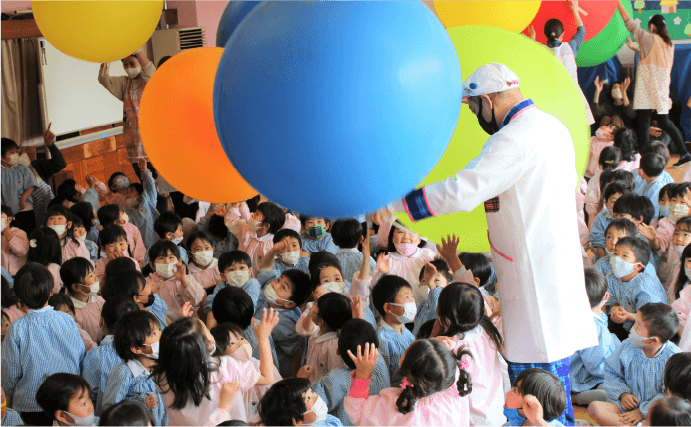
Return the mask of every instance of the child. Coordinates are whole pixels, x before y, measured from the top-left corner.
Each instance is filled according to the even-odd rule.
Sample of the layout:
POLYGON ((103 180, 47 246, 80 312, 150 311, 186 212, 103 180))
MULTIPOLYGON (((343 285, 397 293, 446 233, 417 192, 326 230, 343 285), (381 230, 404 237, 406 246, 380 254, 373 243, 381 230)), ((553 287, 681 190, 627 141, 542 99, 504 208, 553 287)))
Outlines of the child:
POLYGON ((2 346, 2 385, 14 409, 21 413, 26 424, 43 425, 50 424, 49 420, 45 417, 36 401, 35 395, 39 384, 45 376, 60 372, 79 374, 85 349, 76 324, 69 315, 55 311, 47 304, 53 286, 52 275, 43 265, 29 262, 17 272, 13 289, 18 298, 29 308, 28 313, 14 322, 10 327, 2 346))
POLYGON ((150 282, 145 279, 141 272, 132 269, 121 271, 109 278, 104 284, 102 295, 106 302, 111 298, 119 295, 123 295, 134 301, 138 305, 141 310, 146 310, 155 316, 163 330, 167 325, 167 319, 168 307, 161 297, 153 293, 150 282))
POLYGON ((225 206, 215 204, 210 206, 205 216, 200 219, 198 223, 199 229, 207 231, 213 240, 214 251, 214 255, 217 259, 223 252, 236 250, 237 246, 237 239, 228 229, 225 224, 224 216, 226 212, 225 206))
MULTIPOLYGON (((654 141, 641 148, 641 157, 648 153, 654 153, 662 156, 665 165, 669 164, 670 156, 669 150, 663 142, 659 141, 654 141)), ((636 176, 635 192, 641 195, 641 190, 648 184, 640 177, 637 170, 633 171, 636 176)), ((669 173, 663 170, 661 173, 661 179, 669 183, 676 183, 669 173)))
POLYGON ((607 303, 610 308, 610 321, 608 327, 611 332, 615 333, 620 340, 625 339, 635 320, 637 311, 645 304, 651 302, 666 302, 666 294, 661 284, 657 278, 649 275, 643 271, 643 266, 648 263, 650 256, 650 249, 646 242, 641 239, 633 237, 624 237, 618 241, 613 255, 610 259, 613 271, 608 276, 608 283, 610 298, 607 303))
POLYGON ((673 182, 665 185, 660 189, 658 196, 658 200, 659 216, 656 218, 654 218, 650 225, 651 227, 656 229, 659 223, 663 218, 667 218, 671 216, 670 207, 671 195, 673 191, 677 184, 673 182))
MULTIPOLYGON (((616 245, 621 238, 629 236, 630 237, 637 237, 638 235, 636 225, 628 219, 624 218, 620 218, 612 221, 607 227, 605 232, 606 248, 606 255, 598 260, 594 267, 603 273, 606 279, 612 271, 611 257, 615 250, 616 245)), ((651 262, 649 261, 644 270, 648 274, 656 278, 656 271, 651 262)))
POLYGON ((101 414, 99 426, 154 426, 155 422, 149 409, 141 402, 137 400, 125 399, 110 407, 101 414))
POLYGON ((2 182, 2 205, 7 206, 12 212, 16 213, 16 218, 19 228, 29 233, 35 228, 36 224, 32 205, 33 203, 31 196, 34 190, 38 185, 36 178, 28 167, 19 163, 19 156, 20 148, 13 140, 6 138, 2 138, 1 144, 2 182))
POLYGON ((666 258, 667 263, 663 266, 671 269, 668 273, 666 283, 663 283, 663 287, 671 294, 670 290, 674 288, 674 284, 681 270, 680 257, 685 249, 691 242, 691 217, 683 217, 677 221, 671 243, 666 258))
POLYGON ((426 294, 426 298, 418 304, 412 333, 416 338, 421 327, 427 321, 436 319, 436 311, 440 293, 448 284, 452 280, 452 276, 449 270, 448 264, 442 259, 435 259, 424 266, 420 273, 420 288, 422 295, 426 294))
POLYGON ((184 247, 179 246, 183 239, 183 223, 181 218, 174 213, 170 212, 165 212, 158 217, 154 224, 154 229, 162 241, 169 241, 179 248, 180 257, 185 264, 189 264, 189 257, 187 252, 184 247))
POLYGON ((683 337, 685 328, 689 318, 689 314, 691 310, 691 287, 688 286, 689 276, 691 276, 691 244, 683 250, 681 261, 684 265, 684 269, 679 271, 676 283, 672 286, 668 292, 668 300, 676 312, 679 317, 680 325, 679 335, 683 337))
MULTIPOLYGON (((363 235, 363 228, 360 222, 355 219, 349 219, 345 220, 338 220, 333 223, 332 230, 333 242, 340 248, 336 255, 341 265, 345 280, 352 280, 354 273, 359 271, 362 264, 363 254, 357 250, 358 245, 363 243, 365 238, 363 235)), ((377 264, 374 259, 370 257, 370 275, 377 264)))
POLYGON ((662 174, 666 165, 663 157, 658 154, 652 153, 646 153, 641 160, 641 166, 638 170, 638 176, 645 181, 646 185, 638 190, 637 194, 645 196, 653 202, 655 212, 654 217, 659 217, 659 212, 658 202, 660 189, 665 185, 674 182, 671 177, 667 178, 662 174))
POLYGON ((591 180, 595 174, 601 173, 603 169, 599 164, 600 155, 604 148, 612 146, 614 142, 614 133, 618 128, 618 126, 611 125, 613 126, 600 126, 595 133, 595 136, 590 138, 590 149, 588 161, 584 176, 591 180))
POLYGON ((29 236, 29 250, 27 256, 27 262, 34 262, 45 266, 50 272, 53 278, 53 293, 59 293, 62 287, 62 283, 59 272, 62 261, 62 250, 59 238, 57 234, 53 229, 46 227, 38 227, 31 232, 29 236))
POLYGON ((214 256, 213 240, 205 231, 195 231, 187 238, 187 250, 191 255, 191 261, 188 266, 190 272, 206 291, 208 295, 213 288, 222 282, 222 278, 218 266, 218 260, 214 256))
POLYGON ((184 302, 189 302, 196 311, 205 294, 204 290, 194 277, 187 274, 185 265, 180 258, 179 247, 173 242, 162 240, 153 245, 149 251, 150 267, 155 272, 151 278, 151 284, 153 291, 159 295, 167 305, 169 318, 174 321, 181 317, 181 313, 184 302))
POLYGON ((99 279, 95 274, 93 266, 89 260, 77 257, 64 262, 61 268, 60 273, 64 288, 69 295, 75 308, 75 319, 80 326, 89 334, 93 341, 98 342, 103 338, 103 333, 99 326, 99 322, 101 315, 101 310, 105 301, 102 297, 98 296, 100 289, 99 279))
MULTIPOLYGON (((69 296, 61 293, 52 295, 48 300, 48 305, 52 307, 56 311, 67 313, 75 320, 75 308, 73 303, 69 296)), ((97 347, 96 343, 86 331, 77 323, 77 326, 85 347, 85 351, 87 352, 92 349, 97 347)))
POLYGON ((469 395, 470 417, 472 425, 500 425, 504 423, 502 391, 503 391, 502 360, 499 352, 503 349, 503 340, 496 328, 485 314, 484 301, 480 292, 476 287, 465 283, 452 283, 442 290, 439 299, 440 303, 437 308, 437 321, 432 336, 441 336, 452 337, 453 342, 451 349, 455 351, 462 347, 472 353, 473 361, 467 369, 473 379, 473 393, 469 395))
POLYGON ((592 402, 588 409, 589 415, 601 425, 634 425, 644 419, 653 400, 661 396, 665 364, 672 355, 681 352, 679 348, 669 340, 677 333, 679 321, 673 309, 662 303, 649 303, 641 306, 635 316, 635 323, 628 338, 607 358, 605 368, 605 385, 609 402, 592 402))
POLYGON ((294 268, 309 274, 308 268, 310 257, 303 256, 302 247, 302 242, 299 234, 293 230, 284 228, 278 231, 273 238, 274 245, 266 254, 263 260, 262 268, 272 268, 280 273, 288 269, 294 268), (272 265, 266 260, 275 259, 272 265))
POLYGON ((637 151, 636 137, 630 129, 626 127, 620 127, 614 134, 614 147, 620 148, 622 155, 622 163, 621 168, 632 172, 634 169, 639 168, 641 156, 637 151))
POLYGON ((23 421, 18 413, 14 409, 8 408, 5 395, 4 390, 0 389, 2 399, 1 408, 1 416, 2 426, 19 426, 24 425, 23 421))
POLYGON ((108 376, 102 402, 102 407, 107 408, 125 399, 137 399, 144 402, 151 411, 156 425, 168 425, 168 418, 166 407, 153 379, 150 371, 154 367, 159 356, 159 348, 161 333, 158 321, 154 315, 146 311, 139 310, 125 314, 116 324, 113 341, 113 347, 123 362, 114 368, 108 376))
POLYGON ((6 269, 11 275, 15 275, 18 270, 26 263, 29 247, 29 243, 26 232, 20 229, 10 226, 14 220, 12 212, 7 206, 2 205, 2 222, 1 226, 2 242, 2 267, 6 269))
POLYGON ((93 426, 98 424, 99 420, 95 415, 93 404, 90 398, 91 391, 89 385, 84 379, 77 375, 66 373, 55 373, 44 380, 36 394, 36 399, 46 416, 61 426, 66 425, 93 426))
POLYGON ((21 303, 12 290, 9 285, 8 281, 2 276, 2 292, 0 301, 2 306, 2 312, 7 316, 9 324, 25 314, 19 307, 21 303))
POLYGON ((343 403, 351 420, 357 425, 469 425, 469 405, 467 396, 472 392, 471 377, 467 370, 470 358, 461 361, 461 357, 470 353, 462 351, 455 354, 450 351, 440 342, 433 340, 420 340, 412 344, 407 350, 401 360, 399 373, 404 379, 401 387, 383 389, 378 396, 369 396, 369 383, 377 358, 377 349, 366 345, 364 349, 358 348, 357 354, 349 353, 356 366, 348 395, 343 403))
POLYGON ((415 339, 412 333, 405 327, 405 323, 410 323, 414 321, 417 310, 412 288, 403 278, 391 275, 386 275, 379 280, 373 288, 371 297, 374 305, 381 316, 377 333, 380 344, 379 349, 387 365, 392 383, 399 382, 401 378, 395 375, 399 367, 399 361, 406 350, 415 339))
POLYGON ((73 231, 73 237, 78 241, 83 242, 87 249, 89 253, 89 258, 93 265, 96 265, 100 254, 98 245, 90 240, 87 239, 87 231, 81 218, 73 214, 72 213, 73 231))
MULTIPOLYGON (((584 198, 585 208, 589 216, 589 221, 591 224, 595 217, 602 210, 602 190, 610 183, 616 180, 612 172, 619 170, 621 159, 621 151, 615 147, 607 147, 602 150, 599 159, 599 165, 603 172, 596 173, 587 183, 586 193, 584 198)), ((624 174, 622 171, 616 175, 624 174)), ((633 176, 631 173, 631 178, 633 182, 633 176)))
POLYGON ((598 345, 578 351, 570 357, 570 369, 569 373, 573 400, 578 405, 588 406, 592 401, 606 401, 607 395, 604 389, 604 368, 606 359, 621 342, 607 329, 607 316, 602 310, 609 297, 607 290, 607 283, 605 275, 599 270, 594 268, 585 268, 585 285, 593 314, 598 337, 598 345))
POLYGON ((100 416, 104 409, 102 405, 103 395, 105 389, 108 376, 113 369, 123 361, 117 354, 113 347, 113 334, 117 321, 126 314, 130 312, 139 310, 137 304, 129 298, 123 295, 120 295, 109 299, 102 307, 100 324, 100 328, 103 332, 105 336, 101 341, 98 347, 87 352, 83 362, 82 376, 89 383, 91 390, 91 399, 95 405, 95 415, 100 416))
POLYGON ((108 225, 118 225, 124 229, 126 233, 126 239, 129 249, 129 253, 139 264, 140 268, 144 267, 145 263, 144 259, 146 254, 146 248, 143 242, 141 234, 138 228, 128 222, 128 215, 116 205, 110 204, 100 208, 97 213, 100 225, 104 227, 108 225))
MULTIPOLYGON (((351 299, 339 293, 331 292, 320 296, 311 309, 312 322, 318 326, 318 330, 309 335, 305 364, 298 373, 299 377, 309 379, 312 383, 328 375, 333 369, 345 366, 338 353, 338 332, 345 323, 352 319, 351 299)), ((305 336, 302 331, 298 328, 298 332, 305 336)))
POLYGON ((595 250, 598 259, 604 257, 606 253, 605 230, 614 217, 613 211, 615 203, 624 195, 631 193, 630 187, 624 181, 615 181, 608 185, 604 192, 604 199, 607 210, 598 214, 593 221, 589 238, 589 242, 595 250))
POLYGON ((273 237, 283 226, 285 222, 285 214, 282 209, 273 203, 269 202, 265 202, 258 205, 257 209, 249 219, 249 223, 239 217, 237 210, 231 210, 226 217, 226 225, 231 233, 237 237, 238 241, 238 250, 245 252, 250 256, 253 264, 253 275, 257 275, 262 264, 262 259, 273 245, 273 237))
POLYGON ((90 203, 86 202, 78 202, 70 208, 70 212, 72 215, 80 218, 86 232, 86 240, 90 241, 98 245, 98 230, 96 227, 97 222, 96 211, 90 203))
POLYGON ((208 296, 204 305, 204 312, 208 314, 211 313, 214 299, 221 290, 231 285, 241 289, 247 293, 250 297, 255 308, 258 304, 258 299, 261 292, 261 286, 258 280, 251 277, 251 271, 252 261, 247 253, 240 251, 232 251, 222 254, 218 262, 218 269, 223 272, 223 278, 226 280, 221 280, 215 288, 212 295, 208 296))
POLYGON ((245 408, 242 394, 248 391, 257 384, 271 384, 273 380, 273 364, 269 339, 272 330, 278 322, 278 314, 272 310, 263 311, 261 323, 255 321, 255 331, 260 347, 260 365, 258 371, 249 359, 242 362, 228 356, 211 357, 215 350, 215 342, 207 328, 199 319, 189 318, 181 319, 173 323, 162 333, 159 358, 152 371, 152 375, 161 393, 172 425, 195 425, 201 420, 208 420, 218 405, 221 384, 229 382, 238 382, 239 389, 230 412, 232 418, 246 421, 247 412, 245 408))
POLYGON ((7 332, 11 324, 11 321, 8 315, 5 311, 4 308, 1 312, 1 329, 2 333, 0 341, 4 341, 7 332))
POLYGON ((687 400, 676 397, 663 397, 652 404, 647 417, 641 425, 648 426, 686 426, 691 425, 691 403, 687 400))
POLYGON ((74 257, 81 257, 86 259, 90 259, 89 253, 84 243, 77 240, 73 237, 71 214, 65 207, 59 205, 49 207, 46 214, 47 217, 46 226, 53 229, 57 234, 61 243, 62 263, 74 257))
POLYGON ((531 368, 521 372, 514 381, 511 389, 506 394, 506 408, 511 409, 517 409, 520 416, 527 418, 523 421, 511 419, 506 425, 518 425, 535 426, 546 425, 559 426, 563 425, 559 420, 567 405, 567 397, 563 386, 559 378, 547 371, 535 368, 531 368))
POLYGON ((672 355, 668 360, 665 366, 663 382, 665 389, 664 394, 670 397, 675 396, 688 400, 691 399, 691 352, 684 352, 672 355))
POLYGON ((120 226, 115 224, 111 224, 104 227, 99 234, 99 242, 100 250, 105 256, 99 259, 96 264, 95 273, 99 280, 105 282, 105 278, 107 266, 114 260, 120 258, 128 258, 135 262, 135 266, 136 270, 140 270, 139 265, 134 258, 130 257, 126 231, 120 226))
POLYGON ((132 224, 140 230, 143 242, 146 248, 150 247, 158 240, 154 232, 153 224, 160 215, 156 207, 157 201, 157 195, 155 182, 150 171, 147 169, 147 165, 145 159, 139 159, 138 165, 141 171, 141 184, 137 183, 130 184, 127 190, 126 211, 132 224))
MULTIPOLYGON (((641 224, 645 225, 649 225, 654 215, 654 208, 651 201, 647 197, 641 196, 631 193, 629 193, 619 198, 613 207, 614 219, 625 218, 630 220, 637 226, 641 224)), ((642 226, 637 228, 641 230, 642 226)))
MULTIPOLYGON (((251 345, 247 340, 242 329, 237 324, 231 323, 222 323, 209 330, 215 341, 216 351, 211 355, 215 357, 228 356, 234 359, 240 363, 250 361, 258 371, 261 363, 259 359, 253 357, 253 349, 251 345)), ((258 412, 257 407, 261 399, 271 386, 282 379, 276 367, 274 367, 273 378, 273 382, 268 384, 257 384, 250 389, 242 393, 244 400, 244 406, 246 410, 246 420, 250 423, 257 423, 261 421, 258 412)))
POLYGON ((301 224, 305 231, 301 236, 303 250, 309 253, 322 252, 322 251, 329 252, 334 254, 338 251, 338 247, 334 244, 332 236, 329 232, 330 221, 326 218, 310 217, 302 214, 300 217, 301 224))
POLYGON ((275 383, 266 393, 259 403, 258 409, 261 425, 272 426, 317 425, 327 425, 336 426, 343 425, 338 419, 327 413, 327 406, 320 396, 312 391, 308 380, 301 378, 288 378, 275 383))

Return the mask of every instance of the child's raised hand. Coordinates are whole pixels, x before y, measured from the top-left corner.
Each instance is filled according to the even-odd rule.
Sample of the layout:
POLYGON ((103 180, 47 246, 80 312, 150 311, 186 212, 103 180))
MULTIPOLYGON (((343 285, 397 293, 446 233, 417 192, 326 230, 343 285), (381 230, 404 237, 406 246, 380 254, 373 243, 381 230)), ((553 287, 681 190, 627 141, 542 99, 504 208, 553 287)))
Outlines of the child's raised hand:
POLYGON ((626 425, 633 426, 637 425, 644 418, 640 409, 635 409, 635 410, 621 414, 619 418, 622 425, 626 425))
POLYGON ((298 378, 309 379, 311 374, 312 374, 312 367, 308 365, 304 365, 306 366, 303 366, 298 370, 297 375, 298 378))
POLYGON ((193 312, 192 309, 192 304, 188 301, 183 304, 183 305, 181 309, 181 316, 184 317, 192 317, 193 312))
POLYGON ((150 394, 146 396, 145 402, 146 406, 150 409, 155 409, 157 406, 157 396, 154 394, 150 394))
POLYGON ((275 244, 271 250, 275 253, 281 253, 287 250, 288 249, 288 245, 285 240, 282 240, 275 244))
POLYGON ((220 399, 219 408, 230 413, 232 401, 234 400, 240 385, 237 381, 223 384, 220 394, 220 399))
POLYGON ((437 250, 448 263, 451 258, 457 257, 457 249, 460 239, 454 235, 447 235, 447 238, 442 237, 442 245, 437 244, 437 250))
POLYGON ((594 83, 598 91, 602 91, 604 86, 604 81, 600 81, 599 74, 596 78, 594 83))
POLYGON ((278 324, 279 319, 278 312, 271 308, 268 312, 264 307, 262 316, 261 323, 258 324, 256 319, 253 319, 255 334, 259 342, 264 339, 268 340, 274 327, 278 324))
POLYGON ((362 298, 359 296, 354 296, 352 299, 351 303, 352 317, 365 320, 364 311, 364 307, 362 303, 362 298))
POLYGON ((141 172, 143 172, 147 171, 147 163, 145 159, 141 158, 138 161, 138 165, 140 169, 141 172))
POLYGON ((357 355, 353 355, 352 351, 347 350, 348 354, 356 366, 355 374, 355 378, 364 379, 370 379, 372 376, 372 372, 377 360, 378 355, 378 351, 376 347, 373 343, 366 343, 363 352, 362 346, 358 345, 357 350, 357 355))
POLYGON ((94 176, 90 175, 85 176, 85 180, 88 186, 92 188, 94 187, 97 181, 97 180, 94 176))
POLYGON ((388 274, 390 270, 390 260, 386 258, 384 254, 380 253, 377 259, 376 267, 383 275, 388 274))
POLYGON ((50 122, 48 127, 43 133, 43 137, 45 145, 49 146, 53 145, 55 139, 55 135, 53 134, 51 130, 52 122, 50 122))
POLYGON ((316 288, 313 293, 313 298, 315 302, 319 300, 325 293, 324 288, 321 286, 320 286, 316 288))
POLYGON ((547 425, 544 421, 544 412, 543 408, 541 404, 535 396, 531 395, 525 395, 523 399, 524 401, 523 410, 527 418, 531 425, 536 426, 543 425, 547 425))
POLYGON ((623 393, 620 400, 622 405, 622 408, 627 411, 630 411, 638 407, 638 398, 635 396, 629 393, 623 393))
POLYGON ((651 241, 655 240, 656 236, 656 229, 642 222, 641 223, 637 225, 637 231, 644 237, 648 240, 651 241))
MULTIPOLYGON (((424 268, 423 280, 428 284, 432 283, 433 279, 436 275, 438 273, 437 269, 434 265, 430 263, 426 263, 423 268, 424 268)), ((434 290, 431 288, 430 286, 430 290, 434 290)))
POLYGON ((175 269, 174 274, 175 279, 181 281, 184 285, 187 280, 186 267, 181 258, 176 265, 175 269))
POLYGON ((534 40, 536 39, 536 32, 533 25, 531 25, 527 30, 527 32, 530 38, 534 40))

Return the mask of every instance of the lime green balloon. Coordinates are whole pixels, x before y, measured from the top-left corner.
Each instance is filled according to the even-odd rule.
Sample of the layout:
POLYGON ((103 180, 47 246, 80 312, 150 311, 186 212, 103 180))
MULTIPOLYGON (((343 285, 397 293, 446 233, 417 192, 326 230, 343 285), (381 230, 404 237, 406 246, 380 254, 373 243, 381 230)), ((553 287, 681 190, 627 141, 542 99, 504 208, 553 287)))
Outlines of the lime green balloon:
MULTIPOLYGON (((584 67, 596 66, 612 58, 621 48, 626 41, 629 33, 618 10, 617 10, 608 24, 600 33, 591 39, 581 44, 576 57, 577 66, 584 67)), ((624 1, 623 4, 630 16, 634 14, 630 1, 624 1)))
MULTIPOLYGON (((520 34, 497 28, 485 27, 458 27, 447 30, 456 48, 461 68, 469 75, 482 65, 495 62, 505 64, 519 76, 521 93, 534 101, 536 107, 558 118, 568 129, 574 142, 576 157, 576 169, 582 178, 585 169, 589 152, 590 129, 588 125, 582 97, 576 84, 560 61, 545 47, 520 34)), ((486 217, 483 204, 471 212, 443 215, 413 223, 405 213, 396 214, 400 221, 408 228, 437 243, 448 234, 454 234, 460 238, 459 250, 471 252, 489 252, 486 217)), ((464 103, 461 109, 455 131, 448 147, 437 165, 420 184, 420 186, 446 179, 465 167, 470 161, 479 155, 488 136, 479 125, 476 117, 464 103)), ((574 197, 579 182, 573 182, 574 197)), ((542 131, 537 125, 534 132, 542 131)))

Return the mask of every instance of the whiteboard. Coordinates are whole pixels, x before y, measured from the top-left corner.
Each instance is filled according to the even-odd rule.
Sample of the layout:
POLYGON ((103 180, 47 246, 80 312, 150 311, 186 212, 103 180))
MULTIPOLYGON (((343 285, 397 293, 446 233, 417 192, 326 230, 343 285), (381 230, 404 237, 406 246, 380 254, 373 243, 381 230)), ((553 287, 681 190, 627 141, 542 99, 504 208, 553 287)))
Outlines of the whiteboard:
MULTIPOLYGON (((123 102, 119 100, 98 82, 100 64, 88 62, 71 57, 61 52, 44 38, 39 38, 39 59, 40 81, 43 85, 44 93, 44 121, 45 125, 52 122, 51 131, 57 136, 99 126, 107 125, 123 121, 123 102)), ((110 64, 110 76, 126 76, 121 60, 110 64)))

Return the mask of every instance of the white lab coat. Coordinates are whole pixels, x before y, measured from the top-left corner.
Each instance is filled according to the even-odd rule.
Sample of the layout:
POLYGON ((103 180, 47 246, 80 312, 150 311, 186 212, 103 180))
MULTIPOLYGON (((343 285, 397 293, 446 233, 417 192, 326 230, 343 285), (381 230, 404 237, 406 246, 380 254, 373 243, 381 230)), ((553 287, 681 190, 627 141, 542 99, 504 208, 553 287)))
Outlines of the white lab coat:
MULTIPOLYGON (((486 213, 492 252, 492 258, 498 279, 505 343, 505 359, 515 363, 548 363, 571 356, 575 351, 597 345, 598 341, 584 284, 584 272, 577 226, 574 191, 578 183, 573 142, 567 128, 553 116, 532 107, 519 112, 512 121, 487 140, 481 154, 453 177, 425 186, 426 197, 432 212, 436 215, 470 211, 487 200, 499 196, 499 211, 486 213)), ((404 205, 399 202, 392 206, 397 210, 404 205)))

